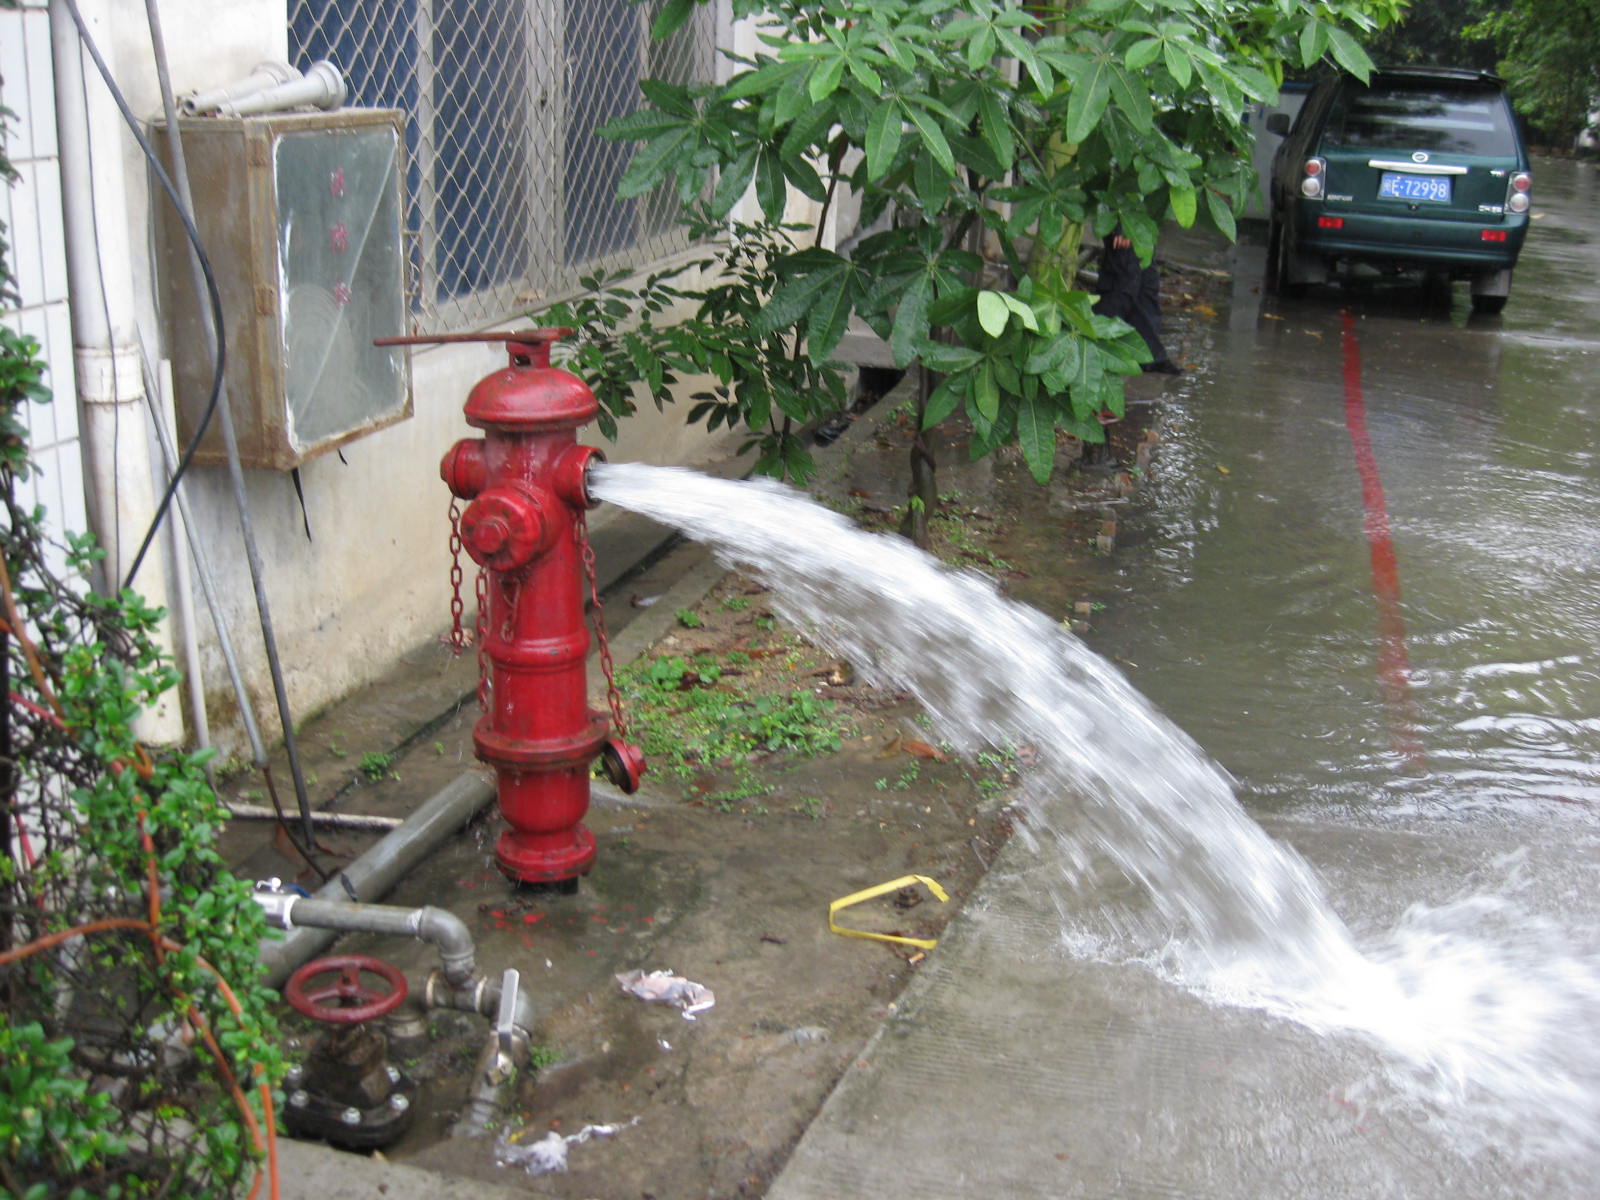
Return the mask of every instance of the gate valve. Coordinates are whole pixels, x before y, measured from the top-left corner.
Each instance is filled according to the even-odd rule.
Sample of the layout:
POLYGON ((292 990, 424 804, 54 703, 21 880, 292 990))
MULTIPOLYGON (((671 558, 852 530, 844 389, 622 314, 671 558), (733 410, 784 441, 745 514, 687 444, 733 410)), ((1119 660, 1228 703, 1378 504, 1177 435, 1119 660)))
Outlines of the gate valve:
POLYGON ((329 956, 307 962, 291 974, 285 986, 285 997, 296 1011, 309 1018, 326 1024, 343 1025, 359 1024, 390 1013, 404 1001, 408 989, 404 974, 392 964, 366 955, 329 956), (388 985, 382 988, 364 980, 363 976, 371 976, 388 985))
POLYGON ((378 1026, 367 1023, 394 1010, 407 997, 406 977, 391 963, 364 955, 342 955, 313 960, 301 966, 288 979, 284 993, 294 1010, 329 1027, 315 1035, 302 1063, 292 1065, 286 1075, 286 1125, 295 1135, 319 1138, 351 1150, 369 1150, 388 1145, 403 1135, 414 1117, 418 1084, 388 1062, 388 1039, 378 1026))

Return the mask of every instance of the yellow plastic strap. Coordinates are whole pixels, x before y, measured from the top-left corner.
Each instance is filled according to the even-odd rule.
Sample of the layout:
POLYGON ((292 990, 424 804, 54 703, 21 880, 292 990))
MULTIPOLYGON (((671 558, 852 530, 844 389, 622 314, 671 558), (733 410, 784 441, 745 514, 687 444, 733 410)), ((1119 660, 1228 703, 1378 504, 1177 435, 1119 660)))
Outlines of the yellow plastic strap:
POLYGON ((916 883, 922 884, 942 903, 950 899, 944 889, 934 880, 925 876, 912 874, 865 889, 833 901, 829 907, 829 930, 841 935, 909 945, 931 951, 937 944, 937 939, 924 939, 843 928, 836 922, 836 915, 840 910, 916 883))

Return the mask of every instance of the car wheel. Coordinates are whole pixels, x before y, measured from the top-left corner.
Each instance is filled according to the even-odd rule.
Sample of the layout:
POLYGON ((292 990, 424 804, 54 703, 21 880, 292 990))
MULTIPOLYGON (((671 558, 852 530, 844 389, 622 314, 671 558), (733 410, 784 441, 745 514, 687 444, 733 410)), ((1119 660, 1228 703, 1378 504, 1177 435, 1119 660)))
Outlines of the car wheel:
POLYGON ((1471 290, 1473 311, 1482 314, 1499 314, 1504 308, 1512 286, 1512 271, 1508 268, 1477 273, 1471 281, 1471 290))
POLYGON ((1306 294, 1308 284, 1298 281, 1295 277, 1299 272, 1294 269, 1299 261, 1299 256, 1288 246, 1286 237, 1280 230, 1278 252, 1276 258, 1276 293, 1281 297, 1289 299, 1299 299, 1306 294))

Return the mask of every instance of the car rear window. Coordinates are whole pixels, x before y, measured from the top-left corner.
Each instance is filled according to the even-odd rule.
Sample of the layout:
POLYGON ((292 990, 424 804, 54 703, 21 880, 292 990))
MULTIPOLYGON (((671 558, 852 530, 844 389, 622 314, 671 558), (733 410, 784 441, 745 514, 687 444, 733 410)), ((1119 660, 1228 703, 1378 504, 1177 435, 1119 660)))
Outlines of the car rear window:
POLYGON ((1321 143, 1328 148, 1423 151, 1488 156, 1516 156, 1516 142, 1509 107, 1500 91, 1471 87, 1434 84, 1382 84, 1364 88, 1356 83, 1343 88, 1329 112, 1321 143))

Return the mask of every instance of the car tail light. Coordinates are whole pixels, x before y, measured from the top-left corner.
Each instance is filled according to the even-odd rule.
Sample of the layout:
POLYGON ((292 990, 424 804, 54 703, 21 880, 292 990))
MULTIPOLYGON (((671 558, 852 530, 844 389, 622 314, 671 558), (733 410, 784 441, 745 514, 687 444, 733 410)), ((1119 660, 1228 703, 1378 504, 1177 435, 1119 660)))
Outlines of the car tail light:
POLYGON ((1337 230, 1342 229, 1344 225, 1344 219, 1341 217, 1327 216, 1320 216, 1317 221, 1318 228, 1337 230))
POLYGON ((1485 242, 1505 242, 1507 239, 1507 231, 1500 229, 1483 229, 1480 233, 1481 240, 1485 242))
POLYGON ((1526 213, 1531 206, 1531 175, 1526 172, 1516 172, 1511 177, 1507 196, 1506 209, 1513 213, 1526 213))
POLYGON ((1301 194, 1308 199, 1317 199, 1322 197, 1324 191, 1323 178, 1326 167, 1325 160, 1313 157, 1306 160, 1303 165, 1303 177, 1300 187, 1301 194))

